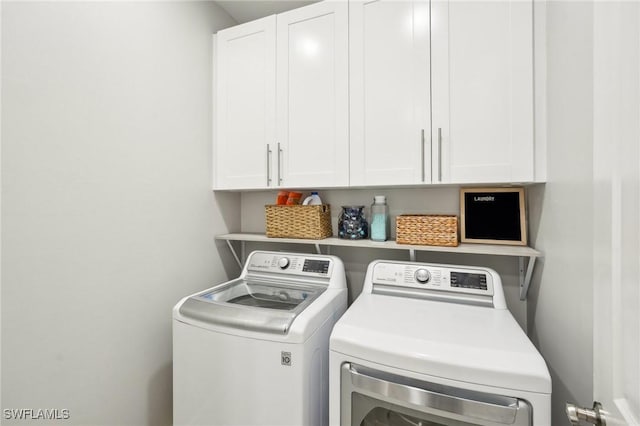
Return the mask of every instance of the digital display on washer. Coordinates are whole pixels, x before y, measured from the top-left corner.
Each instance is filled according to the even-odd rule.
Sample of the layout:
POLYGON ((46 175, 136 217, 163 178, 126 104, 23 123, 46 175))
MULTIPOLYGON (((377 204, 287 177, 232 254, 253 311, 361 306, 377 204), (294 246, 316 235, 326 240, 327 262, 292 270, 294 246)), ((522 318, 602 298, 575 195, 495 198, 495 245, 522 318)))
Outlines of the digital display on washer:
POLYGON ((305 259, 303 267, 303 272, 308 272, 326 274, 328 271, 330 262, 323 260, 305 259))
POLYGON ((450 283, 451 287, 466 288, 482 290, 487 290, 487 283, 485 274, 479 274, 456 272, 451 272, 450 283))

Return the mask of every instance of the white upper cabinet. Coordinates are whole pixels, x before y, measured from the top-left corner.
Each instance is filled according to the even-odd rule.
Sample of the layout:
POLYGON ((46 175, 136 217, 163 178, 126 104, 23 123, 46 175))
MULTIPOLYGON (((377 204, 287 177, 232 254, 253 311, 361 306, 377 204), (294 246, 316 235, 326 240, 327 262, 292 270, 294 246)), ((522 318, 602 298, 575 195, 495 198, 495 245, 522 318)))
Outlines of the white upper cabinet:
POLYGON ((265 18, 218 32, 216 59, 216 139, 214 151, 215 176, 214 189, 256 189, 286 187, 291 188, 345 186, 349 185, 348 70, 348 3, 341 1, 317 3, 285 13, 265 18))
POLYGON ((350 153, 351 157, 350 184, 354 186, 417 184, 431 182, 430 95, 429 89, 430 79, 430 14, 428 1, 364 0, 349 1, 350 85, 350 153))
POLYGON ((348 78, 348 7, 347 1, 335 1, 318 3, 277 15, 277 146, 278 156, 277 185, 291 187, 314 187, 347 186, 349 177, 348 78))
POLYGON ((266 188, 273 175, 273 153, 267 152, 273 150, 276 137, 275 107, 276 53, 276 15, 217 32, 216 51, 216 108, 214 156, 215 177, 213 186, 217 189, 233 189, 266 188))
POLYGON ((477 1, 435 0, 352 0, 321 2, 217 32, 216 57, 215 189, 314 188, 403 185, 534 182, 533 4, 531 0, 477 1))
POLYGON ((434 183, 467 183, 522 182, 534 180, 533 87, 533 10, 531 1, 455 1, 431 0, 432 126, 434 183))

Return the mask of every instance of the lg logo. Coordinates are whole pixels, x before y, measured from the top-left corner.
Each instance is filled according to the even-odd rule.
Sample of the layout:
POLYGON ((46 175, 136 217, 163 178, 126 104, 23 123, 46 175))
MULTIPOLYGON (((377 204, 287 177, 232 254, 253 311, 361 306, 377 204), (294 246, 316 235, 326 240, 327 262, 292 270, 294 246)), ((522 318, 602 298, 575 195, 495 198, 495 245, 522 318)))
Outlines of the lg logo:
POLYGON ((281 364, 285 366, 291 366, 291 352, 286 352, 282 351, 281 354, 281 364))

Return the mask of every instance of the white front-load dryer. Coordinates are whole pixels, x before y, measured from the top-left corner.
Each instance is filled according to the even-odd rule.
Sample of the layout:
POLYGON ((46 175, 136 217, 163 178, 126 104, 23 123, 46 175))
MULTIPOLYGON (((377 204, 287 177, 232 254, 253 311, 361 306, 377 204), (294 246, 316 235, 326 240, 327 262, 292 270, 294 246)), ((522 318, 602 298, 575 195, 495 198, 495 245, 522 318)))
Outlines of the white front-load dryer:
POLYGON ((551 379, 544 360, 507 309, 499 275, 489 268, 390 261, 374 261, 369 265, 362 292, 334 327, 330 343, 330 425, 345 426, 468 426, 472 425, 493 426, 551 426, 551 379))
POLYGON ((333 325, 346 309, 347 293, 344 265, 339 258, 332 256, 257 251, 250 254, 239 278, 182 299, 173 309, 173 351, 174 425, 279 425, 328 425, 328 342, 333 325))

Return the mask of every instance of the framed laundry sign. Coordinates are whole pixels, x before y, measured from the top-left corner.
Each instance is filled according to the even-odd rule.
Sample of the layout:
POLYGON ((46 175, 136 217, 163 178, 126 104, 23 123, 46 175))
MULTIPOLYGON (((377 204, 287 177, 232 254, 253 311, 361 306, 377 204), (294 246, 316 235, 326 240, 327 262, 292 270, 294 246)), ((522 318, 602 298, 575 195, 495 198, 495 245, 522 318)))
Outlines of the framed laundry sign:
POLYGON ((515 245, 527 245, 527 227, 524 188, 461 188, 460 193, 461 242, 515 245))

